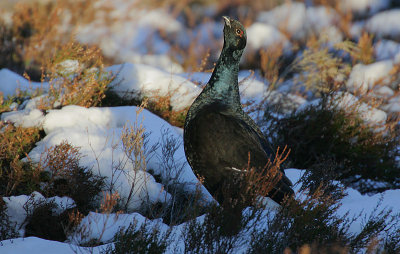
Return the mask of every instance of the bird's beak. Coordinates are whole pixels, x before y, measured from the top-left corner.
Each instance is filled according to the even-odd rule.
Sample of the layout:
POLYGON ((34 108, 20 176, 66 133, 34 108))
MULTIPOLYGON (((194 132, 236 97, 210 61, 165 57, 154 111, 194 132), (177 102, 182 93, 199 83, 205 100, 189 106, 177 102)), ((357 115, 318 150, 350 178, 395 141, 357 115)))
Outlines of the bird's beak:
POLYGON ((231 25, 230 18, 227 16, 223 16, 225 23, 226 26, 231 27, 231 25))

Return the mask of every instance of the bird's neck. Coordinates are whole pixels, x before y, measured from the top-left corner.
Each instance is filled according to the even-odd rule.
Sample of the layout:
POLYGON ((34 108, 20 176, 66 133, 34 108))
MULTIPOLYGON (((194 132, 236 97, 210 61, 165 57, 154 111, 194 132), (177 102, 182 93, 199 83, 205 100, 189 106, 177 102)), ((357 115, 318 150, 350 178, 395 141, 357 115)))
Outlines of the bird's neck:
POLYGON ((243 50, 239 50, 233 51, 224 47, 218 60, 215 68, 210 79, 206 88, 208 93, 214 100, 218 100, 225 104, 229 105, 233 105, 240 106, 240 99, 238 83, 238 79, 239 63, 243 50))

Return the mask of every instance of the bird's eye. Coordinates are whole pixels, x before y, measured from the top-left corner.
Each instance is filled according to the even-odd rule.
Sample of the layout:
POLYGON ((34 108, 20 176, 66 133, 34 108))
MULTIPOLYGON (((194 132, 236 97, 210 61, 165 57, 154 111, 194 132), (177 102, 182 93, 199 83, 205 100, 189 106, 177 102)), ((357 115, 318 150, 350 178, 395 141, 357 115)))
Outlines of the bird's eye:
POLYGON ((241 35, 242 31, 240 29, 236 29, 236 33, 237 35, 241 35))

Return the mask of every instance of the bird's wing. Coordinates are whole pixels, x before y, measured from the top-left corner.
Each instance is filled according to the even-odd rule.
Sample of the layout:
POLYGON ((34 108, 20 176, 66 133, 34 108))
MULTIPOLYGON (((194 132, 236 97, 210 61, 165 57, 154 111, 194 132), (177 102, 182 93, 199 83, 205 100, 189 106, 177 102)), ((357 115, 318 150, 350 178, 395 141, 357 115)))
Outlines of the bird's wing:
MULTIPOLYGON (((214 174, 214 176, 207 175, 209 179, 213 179, 217 183, 223 175, 221 171, 231 168, 233 173, 233 171, 247 169, 250 162, 250 167, 263 169, 268 162, 269 158, 260 141, 258 133, 242 119, 241 119, 214 111, 205 110, 199 112, 192 120, 185 131, 185 149, 192 149, 192 155, 188 159, 193 169, 198 171, 201 176, 202 172, 209 174, 214 174)), ((282 172, 281 177, 275 189, 275 195, 280 197, 276 199, 280 202, 285 194, 292 194, 293 192, 290 187, 292 184, 288 178, 282 172)), ((209 185, 214 185, 210 181, 209 185)))
POLYGON ((263 167, 268 163, 268 156, 262 147, 256 134, 244 121, 217 112, 209 111, 198 112, 196 117, 192 120, 191 125, 187 128, 194 127, 190 134, 191 145, 196 149, 196 154, 200 154, 202 158, 197 158, 213 168, 232 167, 239 169, 245 168, 248 164, 248 156, 249 152, 251 165, 263 167))
POLYGON ((259 127, 255 122, 249 115, 242 111, 241 116, 244 120, 254 131, 258 137, 259 140, 265 152, 267 153, 271 160, 272 160, 274 155, 275 155, 275 151, 274 151, 272 146, 271 145, 267 140, 259 127))

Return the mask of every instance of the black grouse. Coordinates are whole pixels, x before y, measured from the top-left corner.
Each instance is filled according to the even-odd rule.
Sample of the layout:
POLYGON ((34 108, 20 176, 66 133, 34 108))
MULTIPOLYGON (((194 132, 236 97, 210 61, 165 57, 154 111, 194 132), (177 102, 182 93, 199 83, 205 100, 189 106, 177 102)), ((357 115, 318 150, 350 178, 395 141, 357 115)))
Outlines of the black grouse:
MULTIPOLYGON (((273 154, 269 144, 256 124, 243 110, 240 101, 238 82, 239 61, 246 45, 246 31, 242 24, 236 20, 224 16, 224 43, 222 51, 209 81, 201 93, 192 104, 187 114, 184 127, 184 146, 187 159, 194 172, 204 178, 204 184, 208 191, 221 202, 219 194, 220 189, 226 179, 235 174, 235 171, 247 168, 249 161, 252 168, 263 169, 273 154)), ((292 195, 291 182, 281 170, 280 180, 268 195, 276 202, 281 203, 285 195, 292 195)))

